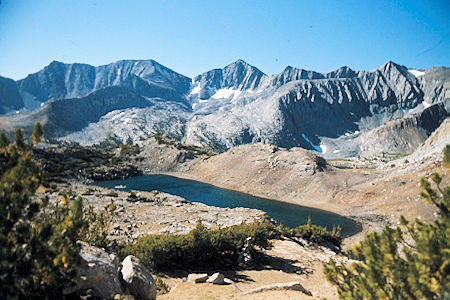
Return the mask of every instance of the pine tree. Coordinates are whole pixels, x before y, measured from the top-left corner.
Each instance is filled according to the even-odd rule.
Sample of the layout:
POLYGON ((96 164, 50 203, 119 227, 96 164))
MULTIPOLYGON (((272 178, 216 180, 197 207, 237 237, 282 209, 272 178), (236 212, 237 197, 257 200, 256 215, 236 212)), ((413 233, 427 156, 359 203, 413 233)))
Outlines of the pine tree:
POLYGON ((25 151, 26 149, 26 144, 25 139, 23 135, 23 130, 21 129, 16 129, 14 133, 13 140, 15 145, 19 151, 25 151))
POLYGON ((2 142, 0 149, 0 292, 2 299, 61 299, 63 289, 75 275, 75 268, 79 261, 79 247, 76 242, 85 226, 82 216, 82 204, 81 199, 75 199, 71 206, 67 197, 63 197, 63 204, 47 212, 48 199, 42 199, 40 203, 32 198, 40 183, 41 170, 37 164, 33 161, 31 149, 26 143, 21 130, 17 130, 14 135, 14 143, 2 142))
POLYGON ((449 168, 450 166, 450 145, 446 145, 443 151, 444 155, 443 161, 447 168, 449 168))
POLYGON ((1 132, 0 135, 0 148, 4 148, 5 147, 9 144, 9 140, 5 133, 3 132, 1 132))
POLYGON ((35 145, 39 144, 42 140, 43 133, 43 129, 41 124, 42 123, 38 122, 34 125, 32 133, 32 139, 33 145, 35 145))
POLYGON ((401 216, 401 227, 393 228, 386 226, 381 233, 369 233, 361 243, 355 245, 349 254, 357 261, 349 265, 339 265, 332 259, 329 264, 324 264, 324 272, 327 279, 337 287, 340 298, 345 299, 448 299, 450 295, 450 220, 449 216, 450 198, 450 187, 440 188, 442 178, 437 172, 430 177, 437 189, 432 188, 432 184, 429 180, 422 178, 421 183, 422 191, 420 195, 422 199, 435 205, 439 210, 438 219, 432 223, 425 223, 417 219, 411 223, 401 216))

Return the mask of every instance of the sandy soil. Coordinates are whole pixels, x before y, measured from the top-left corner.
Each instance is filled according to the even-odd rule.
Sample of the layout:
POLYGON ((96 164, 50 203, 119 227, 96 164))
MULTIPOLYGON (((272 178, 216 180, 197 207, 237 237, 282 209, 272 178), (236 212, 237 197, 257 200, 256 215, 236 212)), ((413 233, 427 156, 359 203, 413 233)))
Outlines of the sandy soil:
POLYGON ((235 282, 235 286, 231 285, 215 285, 207 283, 195 284, 187 282, 182 282, 181 278, 166 277, 162 279, 173 288, 168 294, 158 296, 157 299, 321 299, 325 297, 328 299, 337 299, 337 293, 334 287, 327 282, 323 276, 322 267, 322 263, 328 261, 331 256, 338 261, 346 261, 344 257, 317 249, 305 248, 291 241, 285 240, 274 241, 274 247, 270 250, 265 252, 268 256, 268 264, 259 270, 221 271, 226 277, 231 279, 235 282), (298 282, 307 290, 312 293, 312 297, 299 291, 286 291, 280 290, 263 292, 242 296, 242 293, 265 285, 279 283, 287 283, 290 282, 298 282))

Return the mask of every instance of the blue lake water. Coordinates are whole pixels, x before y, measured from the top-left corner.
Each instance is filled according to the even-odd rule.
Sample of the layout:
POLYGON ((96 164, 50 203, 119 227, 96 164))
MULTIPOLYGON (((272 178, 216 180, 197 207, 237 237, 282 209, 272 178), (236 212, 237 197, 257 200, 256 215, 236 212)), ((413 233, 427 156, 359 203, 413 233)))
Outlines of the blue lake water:
POLYGON ((280 223, 292 228, 306 223, 309 215, 313 224, 324 226, 331 230, 334 224, 342 226, 342 236, 348 236, 356 233, 361 230, 360 224, 354 221, 331 212, 262 198, 230 190, 219 188, 215 186, 201 182, 164 175, 149 175, 136 177, 123 180, 96 182, 96 185, 108 188, 113 188, 119 185, 125 186, 125 188, 119 189, 128 191, 132 190, 151 191, 156 190, 180 196, 192 202, 200 202, 212 206, 233 208, 237 207, 256 208, 264 211, 273 219, 280 223))

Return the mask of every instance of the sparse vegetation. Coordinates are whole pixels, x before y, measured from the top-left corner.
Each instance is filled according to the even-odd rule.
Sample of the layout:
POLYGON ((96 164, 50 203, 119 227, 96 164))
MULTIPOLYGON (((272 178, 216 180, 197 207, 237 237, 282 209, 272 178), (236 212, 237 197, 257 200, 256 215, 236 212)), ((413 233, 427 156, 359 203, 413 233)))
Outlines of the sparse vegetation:
POLYGON ((172 146, 178 149, 179 150, 184 150, 192 152, 194 155, 199 156, 203 155, 212 156, 216 154, 214 151, 192 145, 187 145, 177 141, 177 140, 173 139, 162 133, 156 133, 156 134, 152 136, 155 138, 158 143, 159 144, 163 144, 172 146))
POLYGON ((118 197, 118 193, 114 191, 110 191, 106 193, 105 196, 112 197, 118 197))
POLYGON ((120 147, 120 156, 127 156, 127 157, 139 154, 140 152, 139 146, 137 144, 127 143, 125 144, 121 144, 120 147))
POLYGON ((158 276, 154 276, 155 281, 157 290, 157 293, 160 295, 168 293, 170 291, 170 287, 159 277, 158 276))
POLYGON ((137 167, 131 163, 129 157, 115 155, 113 149, 107 148, 89 147, 85 147, 75 144, 62 144, 55 148, 41 149, 33 148, 35 159, 42 162, 43 170, 43 184, 47 186, 52 182, 57 183, 71 179, 86 180, 109 180, 132 176, 136 176, 141 174, 137 167))

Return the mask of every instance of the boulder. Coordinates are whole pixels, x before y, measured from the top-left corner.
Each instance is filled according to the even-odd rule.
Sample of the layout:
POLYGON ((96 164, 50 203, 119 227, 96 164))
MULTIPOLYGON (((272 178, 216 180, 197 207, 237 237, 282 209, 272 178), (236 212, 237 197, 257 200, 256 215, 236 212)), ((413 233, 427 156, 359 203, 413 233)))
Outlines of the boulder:
POLYGON ((118 273, 117 259, 113 256, 111 256, 105 251, 96 247, 91 246, 84 242, 79 242, 82 247, 80 251, 81 261, 80 265, 77 269, 76 286, 64 289, 64 294, 79 293, 83 293, 88 290, 92 290, 89 292, 94 296, 104 299, 113 299, 118 294, 122 294, 123 292, 118 273))
POLYGON ((206 282, 216 284, 225 284, 224 279, 224 275, 218 272, 210 276, 209 277, 206 281, 206 282))
POLYGON ((205 273, 197 274, 199 273, 190 273, 187 278, 187 282, 197 283, 201 283, 206 282, 207 278, 208 280, 208 275, 205 273))
POLYGON ((135 256, 129 255, 123 260, 121 274, 126 287, 132 295, 139 299, 151 300, 156 299, 157 290, 155 281, 151 274, 145 266, 135 256))

